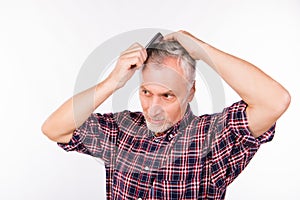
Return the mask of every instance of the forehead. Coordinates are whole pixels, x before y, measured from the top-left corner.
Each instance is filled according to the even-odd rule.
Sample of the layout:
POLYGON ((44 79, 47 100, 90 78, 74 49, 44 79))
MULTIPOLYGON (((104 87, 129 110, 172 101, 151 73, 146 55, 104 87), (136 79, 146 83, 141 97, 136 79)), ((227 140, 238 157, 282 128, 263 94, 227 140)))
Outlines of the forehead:
POLYGON ((183 69, 180 65, 181 63, 180 59, 171 57, 170 59, 169 57, 164 59, 161 63, 154 63, 150 61, 148 62, 142 71, 142 86, 159 86, 164 90, 171 90, 176 93, 178 94, 185 93, 186 91, 187 85, 188 83, 184 75, 184 73, 183 69))

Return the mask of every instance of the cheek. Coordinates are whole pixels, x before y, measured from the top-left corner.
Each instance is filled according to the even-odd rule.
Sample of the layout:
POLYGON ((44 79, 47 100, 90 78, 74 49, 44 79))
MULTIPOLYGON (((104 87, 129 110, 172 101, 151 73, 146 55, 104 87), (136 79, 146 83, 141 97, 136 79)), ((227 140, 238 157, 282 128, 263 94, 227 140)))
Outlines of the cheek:
POLYGON ((150 103, 149 105, 149 99, 148 99, 144 96, 143 95, 139 95, 141 105, 143 110, 146 111, 149 107, 150 103))
POLYGON ((174 122, 178 121, 181 117, 182 110, 181 108, 181 104, 178 102, 174 102, 174 103, 165 107, 165 111, 167 114, 169 120, 173 122, 174 122))

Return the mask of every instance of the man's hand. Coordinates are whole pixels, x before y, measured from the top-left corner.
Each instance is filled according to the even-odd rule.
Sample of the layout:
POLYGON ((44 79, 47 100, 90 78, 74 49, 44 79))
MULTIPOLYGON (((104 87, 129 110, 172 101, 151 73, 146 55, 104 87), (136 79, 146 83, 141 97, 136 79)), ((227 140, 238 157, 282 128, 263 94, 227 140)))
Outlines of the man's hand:
POLYGON ((141 45, 137 43, 132 44, 128 49, 121 53, 116 65, 114 69, 109 76, 109 79, 113 80, 113 82, 117 84, 115 89, 118 89, 124 86, 129 79, 133 76, 134 72, 142 66, 147 57, 147 53, 145 48, 141 45))
POLYGON ((201 45, 205 43, 188 32, 181 30, 180 31, 171 33, 165 36, 164 35, 164 40, 175 40, 177 41, 183 46, 193 59, 198 60, 202 60, 204 56, 202 55, 206 55, 201 45))
POLYGON ((141 67, 147 57, 146 49, 139 44, 135 43, 126 50, 122 52, 113 71, 111 73, 108 78, 92 87, 85 90, 77 94, 70 98, 64 103, 54 112, 52 113, 44 123, 42 127, 42 132, 50 139, 54 141, 64 143, 68 143, 72 137, 75 129, 82 125, 95 109, 99 106, 117 89, 125 85, 126 82, 131 78, 135 71, 141 67))

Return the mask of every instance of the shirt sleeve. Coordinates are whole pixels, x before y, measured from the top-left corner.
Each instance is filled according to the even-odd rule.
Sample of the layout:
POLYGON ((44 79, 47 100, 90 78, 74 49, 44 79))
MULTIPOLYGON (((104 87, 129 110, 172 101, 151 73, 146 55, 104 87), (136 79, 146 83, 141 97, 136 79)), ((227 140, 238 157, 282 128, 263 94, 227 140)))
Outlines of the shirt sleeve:
POLYGON ((270 127, 270 129, 257 138, 253 136, 249 128, 246 113, 247 104, 243 101, 240 101, 227 108, 225 108, 223 112, 214 116, 214 132, 212 142, 212 159, 211 172, 212 180, 216 186, 220 188, 228 186, 242 171, 246 167, 257 151, 261 144, 271 141, 273 139, 275 131, 275 124, 270 127))
POLYGON ((67 152, 71 151, 75 151, 97 157, 103 160, 107 163, 110 162, 113 156, 116 144, 118 132, 118 126, 115 119, 113 114, 104 114, 102 115, 98 113, 92 113, 88 119, 78 128, 74 130, 73 135, 69 143, 56 143, 67 152))

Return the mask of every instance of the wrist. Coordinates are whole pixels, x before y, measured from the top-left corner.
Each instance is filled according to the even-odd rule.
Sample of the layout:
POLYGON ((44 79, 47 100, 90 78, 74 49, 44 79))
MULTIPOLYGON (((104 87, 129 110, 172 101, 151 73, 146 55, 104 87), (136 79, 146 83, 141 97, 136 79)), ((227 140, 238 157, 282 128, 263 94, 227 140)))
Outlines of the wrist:
POLYGON ((117 77, 112 74, 110 74, 103 82, 104 85, 106 85, 106 88, 111 89, 109 90, 115 91, 121 88, 121 86, 122 88, 124 84, 122 84, 122 83, 117 77))
POLYGON ((207 50, 208 44, 204 42, 203 41, 198 39, 197 44, 196 42, 197 47, 195 49, 194 55, 196 60, 201 60, 205 62, 205 58, 207 57, 207 50))

